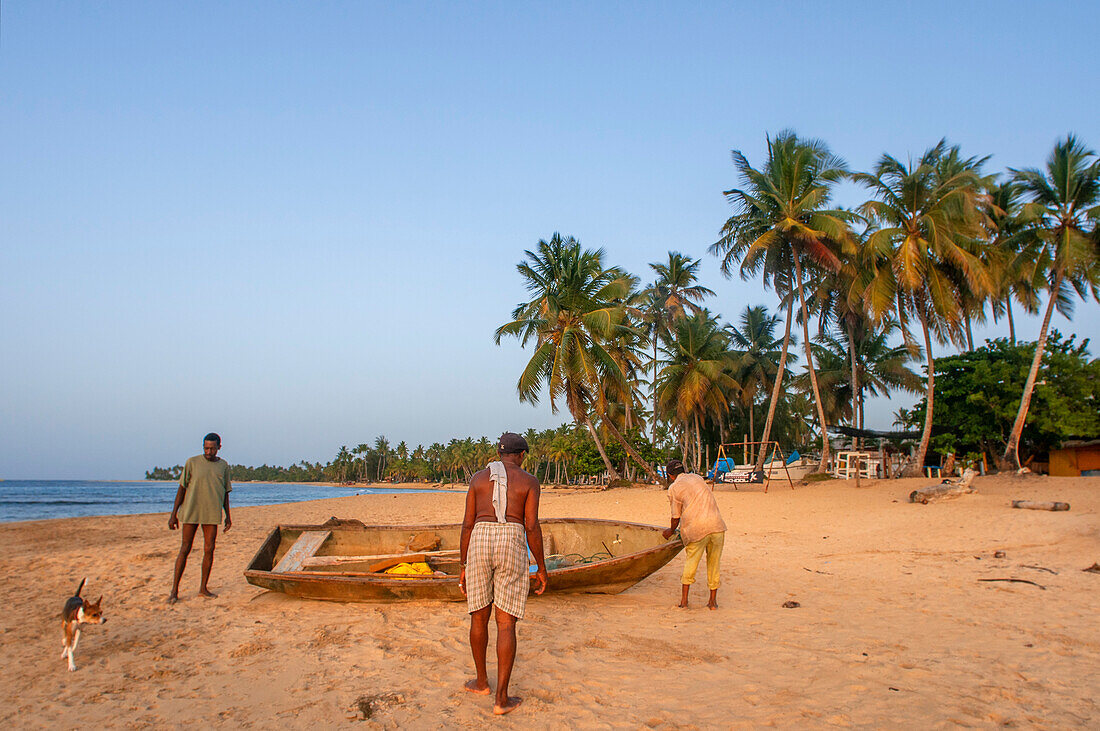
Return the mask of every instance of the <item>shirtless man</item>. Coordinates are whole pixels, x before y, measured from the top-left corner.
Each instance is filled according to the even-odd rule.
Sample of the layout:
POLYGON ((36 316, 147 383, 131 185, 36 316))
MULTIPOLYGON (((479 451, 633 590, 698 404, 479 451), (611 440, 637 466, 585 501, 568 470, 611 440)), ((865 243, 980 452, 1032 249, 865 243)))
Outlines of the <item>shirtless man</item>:
POLYGON ((489 621, 494 605, 497 628, 497 687, 493 712, 499 715, 507 714, 520 705, 521 698, 508 696, 508 685, 516 653, 516 622, 523 618, 526 600, 530 590, 528 545, 537 565, 535 594, 543 594, 547 584, 542 532, 538 520, 540 485, 536 478, 520 468, 528 450, 527 442, 518 434, 504 433, 498 443, 499 460, 473 475, 468 492, 461 534, 460 551, 462 567, 459 584, 466 597, 471 618, 470 643, 477 677, 465 684, 466 691, 486 695, 492 692, 487 678, 486 661, 489 621))

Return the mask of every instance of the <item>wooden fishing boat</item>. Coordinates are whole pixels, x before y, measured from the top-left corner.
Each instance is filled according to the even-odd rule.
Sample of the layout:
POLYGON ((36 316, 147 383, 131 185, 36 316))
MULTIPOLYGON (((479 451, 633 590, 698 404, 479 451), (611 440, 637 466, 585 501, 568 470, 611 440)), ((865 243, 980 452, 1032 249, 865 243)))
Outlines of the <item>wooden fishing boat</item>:
MULTIPOLYGON (((252 585, 298 597, 336 601, 385 602, 425 600, 459 601, 465 599, 458 585, 460 525, 366 525, 356 520, 333 519, 322 525, 279 525, 271 531, 247 567, 245 577, 252 585), (399 562, 427 562, 433 574, 409 578, 382 572, 399 562)), ((658 526, 594 519, 548 519, 541 521, 548 568, 548 592, 618 594, 666 565, 683 547, 678 536, 665 541, 658 526)))

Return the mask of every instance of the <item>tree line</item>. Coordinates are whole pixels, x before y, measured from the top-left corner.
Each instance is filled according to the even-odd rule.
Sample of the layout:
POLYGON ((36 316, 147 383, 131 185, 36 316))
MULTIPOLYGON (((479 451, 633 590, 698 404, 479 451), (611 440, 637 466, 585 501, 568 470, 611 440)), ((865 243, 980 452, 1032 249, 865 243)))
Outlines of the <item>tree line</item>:
MULTIPOLYGON (((406 482, 464 483, 496 457, 495 442, 486 437, 458 439, 411 448, 403 440, 394 445, 383 435, 369 443, 361 443, 353 447, 341 446, 332 460, 326 463, 302 461, 290 467, 231 465, 231 479, 238 481, 286 482, 406 482)), ((605 470, 600 456, 586 434, 572 424, 564 424, 555 429, 539 430, 529 429, 523 434, 531 447, 524 467, 547 484, 571 484, 594 481, 605 470)), ((627 435, 635 447, 650 462, 659 462, 669 459, 672 451, 655 449, 643 435, 634 430, 627 435)), ((171 468, 157 467, 144 473, 147 480, 178 480, 183 466, 177 465, 171 468)), ((609 455, 621 464, 626 462, 626 452, 621 448, 609 450, 609 455)))

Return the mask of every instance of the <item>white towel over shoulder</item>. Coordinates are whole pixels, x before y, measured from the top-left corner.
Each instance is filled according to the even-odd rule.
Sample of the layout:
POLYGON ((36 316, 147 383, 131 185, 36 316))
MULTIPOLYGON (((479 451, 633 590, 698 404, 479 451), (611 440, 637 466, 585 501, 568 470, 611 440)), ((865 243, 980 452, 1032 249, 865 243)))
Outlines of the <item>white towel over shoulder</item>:
POLYGON ((492 499, 492 503, 496 512, 497 522, 503 523, 506 522, 507 503, 507 474, 505 464, 501 461, 494 461, 487 466, 490 471, 489 480, 494 483, 492 499))

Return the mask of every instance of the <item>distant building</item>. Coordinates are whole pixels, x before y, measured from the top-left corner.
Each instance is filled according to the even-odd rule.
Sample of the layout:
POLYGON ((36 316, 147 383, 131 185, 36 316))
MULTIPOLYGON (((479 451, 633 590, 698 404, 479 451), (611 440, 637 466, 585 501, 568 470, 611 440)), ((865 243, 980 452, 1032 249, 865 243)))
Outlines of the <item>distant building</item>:
POLYGON ((1064 442, 1060 449, 1049 451, 1049 474, 1053 476, 1100 476, 1100 438, 1089 440, 1072 440, 1064 442))

